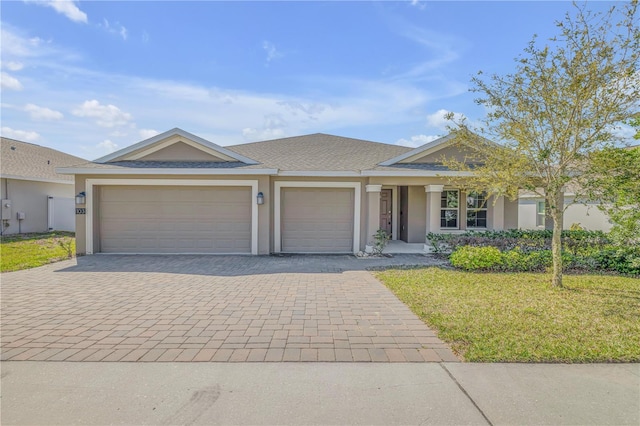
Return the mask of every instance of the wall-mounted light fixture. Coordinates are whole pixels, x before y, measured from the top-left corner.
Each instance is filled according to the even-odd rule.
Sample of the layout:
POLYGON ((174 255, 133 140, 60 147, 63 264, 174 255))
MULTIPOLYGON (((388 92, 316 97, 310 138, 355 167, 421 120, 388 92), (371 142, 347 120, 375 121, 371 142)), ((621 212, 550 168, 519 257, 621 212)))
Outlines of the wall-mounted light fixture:
POLYGON ((259 205, 263 205, 264 203, 264 194, 261 192, 260 191, 257 195, 257 204, 259 205))
POLYGON ((80 205, 85 204, 86 198, 86 194, 83 190, 83 192, 81 192, 75 196, 75 201, 76 205, 80 205))

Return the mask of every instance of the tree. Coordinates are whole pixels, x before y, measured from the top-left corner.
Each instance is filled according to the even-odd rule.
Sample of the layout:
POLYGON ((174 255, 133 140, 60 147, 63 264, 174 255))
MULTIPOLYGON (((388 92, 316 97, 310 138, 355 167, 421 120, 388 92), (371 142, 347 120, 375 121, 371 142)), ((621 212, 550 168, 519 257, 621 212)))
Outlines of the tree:
POLYGON ((613 225, 611 236, 620 245, 640 245, 640 147, 631 149, 617 148, 608 148, 592 153, 590 160, 590 170, 582 176, 584 188, 588 191, 589 199, 599 201, 601 209, 607 213, 613 225))
POLYGON ((563 20, 555 23, 559 34, 540 47, 535 36, 516 62, 515 72, 504 76, 494 75, 487 80, 481 72, 472 79, 472 91, 481 95, 476 101, 488 111, 480 126, 473 128, 464 120, 458 120, 451 116, 451 129, 467 153, 465 162, 444 160, 450 167, 473 172, 474 176, 466 181, 455 179, 456 184, 474 190, 486 190, 491 195, 517 198, 519 188, 544 196, 549 215, 554 221, 552 245, 553 259, 552 285, 562 287, 561 234, 565 207, 563 199, 564 189, 569 188, 580 198, 581 192, 577 179, 590 167, 590 153, 620 142, 616 126, 631 119, 639 110, 640 88, 640 33, 637 14, 638 0, 621 6, 616 5, 604 13, 589 12, 584 6, 574 5, 574 15, 568 13, 563 20), (499 147, 488 140, 500 141, 499 147))

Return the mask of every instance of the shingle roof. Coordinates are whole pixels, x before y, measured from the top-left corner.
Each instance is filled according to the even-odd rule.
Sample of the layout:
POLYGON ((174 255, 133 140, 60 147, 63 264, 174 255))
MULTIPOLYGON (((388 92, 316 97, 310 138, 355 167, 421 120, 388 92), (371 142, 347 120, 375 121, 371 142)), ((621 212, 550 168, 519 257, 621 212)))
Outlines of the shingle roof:
POLYGON ((2 177, 23 178, 29 180, 56 181, 69 181, 73 182, 73 176, 63 175, 56 173, 55 168, 60 167, 70 166, 86 162, 87 160, 74 156, 49 148, 30 143, 24 142, 2 137, 1 142, 0 174, 2 177))
POLYGON ((319 133, 315 134, 230 146, 226 147, 240 154, 257 160, 267 167, 287 171, 358 171, 374 168, 378 163, 411 150, 411 148, 400 146, 349 138, 319 133))

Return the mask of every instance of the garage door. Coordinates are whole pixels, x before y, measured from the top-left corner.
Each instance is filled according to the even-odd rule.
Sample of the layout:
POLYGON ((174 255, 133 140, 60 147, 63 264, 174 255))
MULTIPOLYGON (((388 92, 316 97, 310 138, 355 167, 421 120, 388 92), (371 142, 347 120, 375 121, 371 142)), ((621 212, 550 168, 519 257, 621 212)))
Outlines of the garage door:
POLYGON ((139 186, 101 186, 99 192, 99 235, 101 252, 110 253, 251 253, 251 189, 243 187, 139 186))
POLYGON ((353 251, 353 242, 354 190, 350 188, 282 188, 281 197, 281 227, 282 251, 292 253, 349 253, 353 251))

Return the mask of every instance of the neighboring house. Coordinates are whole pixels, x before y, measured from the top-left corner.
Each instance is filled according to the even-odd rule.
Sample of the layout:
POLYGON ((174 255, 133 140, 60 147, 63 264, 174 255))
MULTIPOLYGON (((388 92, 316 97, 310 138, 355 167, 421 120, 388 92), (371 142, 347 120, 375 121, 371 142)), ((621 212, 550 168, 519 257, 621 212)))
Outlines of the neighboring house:
POLYGON ((443 155, 457 155, 451 136, 444 137, 416 149, 322 134, 315 134, 226 147, 222 147, 179 129, 173 129, 89 163, 57 170, 76 177, 76 193, 86 192, 86 204, 80 206, 76 224, 78 254, 105 253, 233 253, 256 254, 283 253, 354 253, 365 249, 379 228, 387 229, 394 240, 424 244, 426 232, 459 232, 466 229, 505 229, 518 227, 518 203, 501 198, 484 202, 483 194, 469 194, 448 185, 447 176, 465 174, 442 166, 438 160, 443 155))
MULTIPOLYGON (((572 225, 578 225, 582 228, 588 230, 594 230, 609 231, 612 226, 607 215, 599 209, 599 203, 595 202, 574 202, 575 197, 573 193, 567 192, 564 197, 566 208, 563 219, 563 229, 570 229, 572 225)), ((536 194, 530 193, 522 193, 519 198, 518 203, 518 227, 522 229, 552 229, 553 225, 553 221, 545 215, 545 202, 543 198, 536 194)))
POLYGON ((3 235, 9 234, 35 232, 44 232, 53 230, 74 231, 75 227, 74 200, 74 180, 72 176, 57 173, 55 168, 74 165, 86 162, 86 160, 45 147, 2 137, 1 142, 0 173, 0 195, 2 206, 1 217, 2 223, 1 227, 3 235))

